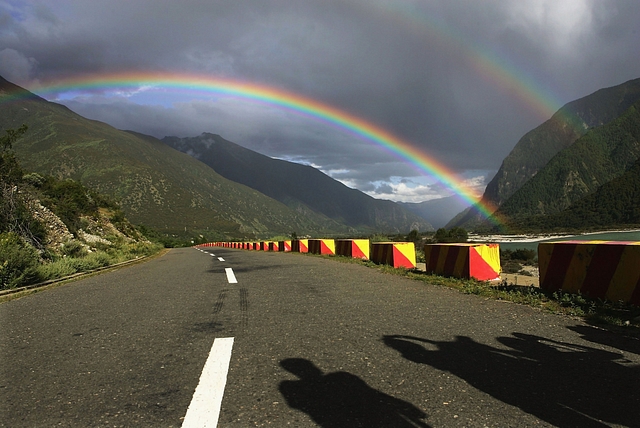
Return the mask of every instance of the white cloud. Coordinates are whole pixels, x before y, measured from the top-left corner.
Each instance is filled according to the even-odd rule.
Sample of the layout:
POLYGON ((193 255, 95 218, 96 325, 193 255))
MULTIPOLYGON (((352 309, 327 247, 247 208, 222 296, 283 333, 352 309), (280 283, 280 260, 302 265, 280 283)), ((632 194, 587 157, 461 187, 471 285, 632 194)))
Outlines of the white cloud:
POLYGON ((509 3, 510 18, 508 25, 518 31, 522 32, 537 44, 553 47, 560 54, 568 54, 586 33, 590 33, 593 20, 593 5, 592 0, 537 0, 525 1, 517 0, 509 3))
POLYGON ((0 51, 0 74, 6 79, 12 82, 20 85, 29 82, 37 65, 37 61, 33 58, 27 57, 21 53, 11 48, 6 48, 0 51))
POLYGON ((377 182, 374 190, 364 192, 377 199, 385 199, 400 202, 423 202, 428 200, 437 199, 451 195, 451 192, 447 190, 443 191, 436 186, 420 184, 407 180, 403 180, 397 183, 391 182, 377 182))

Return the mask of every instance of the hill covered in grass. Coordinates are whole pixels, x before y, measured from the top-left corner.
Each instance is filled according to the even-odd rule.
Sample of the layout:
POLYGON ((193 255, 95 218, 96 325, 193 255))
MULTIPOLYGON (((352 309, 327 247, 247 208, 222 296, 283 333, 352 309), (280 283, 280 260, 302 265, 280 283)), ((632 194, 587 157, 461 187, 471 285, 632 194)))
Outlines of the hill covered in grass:
POLYGON ((217 239, 267 236, 275 234, 288 234, 295 231, 299 234, 319 234, 344 232, 348 229, 329 221, 323 222, 299 212, 253 189, 226 179, 205 164, 164 144, 153 137, 118 130, 104 123, 87 119, 58 104, 47 101, 5 80, 0 77, 0 129, 16 129, 25 123, 30 129, 14 146, 16 155, 26 170, 55 177, 61 180, 69 178, 79 182, 118 201, 127 217, 135 224, 142 224, 166 234, 195 237, 201 235, 217 239))
POLYGON ((162 247, 151 242, 138 231, 124 216, 118 205, 101 195, 70 179, 62 180, 23 170, 11 148, 29 131, 25 125, 17 129, 6 130, 0 139, 0 290, 17 287, 110 265, 119 262, 155 253, 162 247))
POLYGON ((329 221, 345 226, 358 233, 406 233, 411 230, 432 231, 433 228, 428 221, 392 201, 378 200, 358 190, 350 188, 312 167, 269 157, 243 147, 214 134, 204 133, 200 136, 189 138, 166 137, 161 140, 176 149, 189 154, 206 164, 224 177, 252 188, 284 204, 293 210, 321 222, 329 221))

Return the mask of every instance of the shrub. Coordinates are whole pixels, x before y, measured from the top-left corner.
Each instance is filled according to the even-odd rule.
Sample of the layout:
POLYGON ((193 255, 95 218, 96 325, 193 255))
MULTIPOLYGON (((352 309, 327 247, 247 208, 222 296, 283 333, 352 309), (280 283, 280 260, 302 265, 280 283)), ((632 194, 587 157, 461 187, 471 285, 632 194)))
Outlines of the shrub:
POLYGON ((75 240, 71 240, 64 243, 61 248, 61 251, 63 255, 76 258, 86 256, 88 253, 86 248, 79 242, 75 240))
POLYGON ((521 271, 522 267, 520 263, 513 261, 509 260, 502 264, 502 271, 505 273, 518 273, 521 271))
POLYGON ((32 246, 27 243, 16 234, 11 232, 0 234, 0 289, 13 288, 35 282, 39 279, 37 268, 39 261, 38 251, 32 246))
POLYGON ((39 266, 38 271, 40 277, 44 280, 56 279, 80 272, 85 272, 102 267, 109 266, 113 261, 111 257, 106 253, 102 252, 94 252, 82 258, 77 258, 67 257, 39 266))

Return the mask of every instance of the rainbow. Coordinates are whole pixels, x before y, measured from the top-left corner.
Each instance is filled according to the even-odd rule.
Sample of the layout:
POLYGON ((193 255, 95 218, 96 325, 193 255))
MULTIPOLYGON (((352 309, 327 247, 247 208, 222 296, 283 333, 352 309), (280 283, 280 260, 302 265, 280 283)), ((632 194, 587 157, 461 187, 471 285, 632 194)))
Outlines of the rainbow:
POLYGON ((35 90, 40 94, 62 94, 68 92, 125 89, 135 90, 142 87, 160 88, 236 97, 270 105, 300 114, 342 129, 378 146, 436 179, 468 203, 475 206, 482 215, 499 225, 500 221, 491 216, 495 208, 481 201, 477 195, 464 185, 456 175, 444 165, 435 161, 426 154, 390 132, 357 116, 321 102, 282 89, 254 83, 214 77, 182 73, 144 72, 126 72, 72 77, 43 84, 35 90))
POLYGON ((439 42, 449 52, 457 52, 460 57, 468 63, 470 69, 474 70, 478 76, 489 82, 500 90, 504 91, 527 107, 543 121, 553 116, 563 105, 554 92, 546 88, 523 68, 518 66, 508 58, 485 46, 482 46, 463 36, 459 30, 452 27, 432 11, 425 9, 420 2, 415 2, 393 1, 395 2, 372 2, 363 7, 363 12, 373 12, 396 22, 399 28, 404 28, 414 33, 425 37, 430 43, 439 42))

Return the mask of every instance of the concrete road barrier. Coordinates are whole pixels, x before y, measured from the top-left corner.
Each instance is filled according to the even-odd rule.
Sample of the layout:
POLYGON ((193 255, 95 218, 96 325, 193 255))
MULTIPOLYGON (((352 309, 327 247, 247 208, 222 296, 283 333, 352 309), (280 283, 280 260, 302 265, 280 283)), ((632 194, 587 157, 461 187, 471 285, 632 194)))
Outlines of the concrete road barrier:
POLYGON ((495 244, 457 243, 450 244, 429 244, 424 247, 425 256, 426 272, 433 274, 467 279, 472 278, 483 281, 488 280, 499 280, 501 271, 499 245, 495 244))
POLYGON ((376 263, 390 265, 397 268, 404 267, 402 268, 412 269, 416 267, 416 261, 415 246, 413 242, 386 242, 382 243, 371 243, 371 260, 376 263))
POLYGON ((368 239, 335 239, 335 251, 336 255, 367 260, 369 259, 370 251, 370 243, 368 239))
POLYGON ((626 302, 640 306, 640 242, 600 241, 564 241, 560 242, 544 242, 538 244, 538 254, 540 278, 540 287, 545 290, 552 291, 560 290, 572 293, 578 293, 595 298, 626 302))
POLYGON ((335 255, 335 243, 333 239, 308 239, 308 247, 309 253, 319 255, 335 255))
POLYGON ((292 252, 307 253, 308 253, 308 239, 301 239, 297 240, 292 240, 292 252))
POLYGON ((285 240, 283 241, 279 241, 278 243, 279 251, 282 252, 290 252, 292 251, 291 244, 291 240, 285 240))

